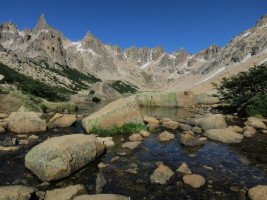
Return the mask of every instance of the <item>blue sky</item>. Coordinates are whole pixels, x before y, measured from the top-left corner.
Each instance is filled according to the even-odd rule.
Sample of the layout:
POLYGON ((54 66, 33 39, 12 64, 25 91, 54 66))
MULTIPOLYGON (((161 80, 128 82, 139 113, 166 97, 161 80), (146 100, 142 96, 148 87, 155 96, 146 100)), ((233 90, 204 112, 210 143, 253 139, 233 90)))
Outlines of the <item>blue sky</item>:
POLYGON ((220 46, 224 46, 235 36, 239 34, 243 31, 253 26, 262 15, 267 14, 267 0, 192 0, 84 0, 22 0, 3 0, 1 4, 0 23, 6 22, 10 20, 17 25, 20 30, 27 28, 33 28, 41 14, 43 13, 48 24, 63 32, 65 36, 73 41, 79 40, 83 38, 87 31, 89 31, 104 43, 113 45, 117 44, 123 49, 133 46, 140 48, 145 46, 151 48, 161 45, 168 53, 178 50, 182 47, 188 52, 196 53, 212 44, 216 44, 220 46))

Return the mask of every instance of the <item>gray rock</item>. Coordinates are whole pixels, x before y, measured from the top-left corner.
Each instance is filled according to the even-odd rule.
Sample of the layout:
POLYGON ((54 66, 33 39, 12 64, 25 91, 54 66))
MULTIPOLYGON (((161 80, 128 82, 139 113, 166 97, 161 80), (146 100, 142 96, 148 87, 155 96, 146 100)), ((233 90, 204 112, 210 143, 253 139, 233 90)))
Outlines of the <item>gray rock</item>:
POLYGON ((150 177, 151 183, 165 184, 174 174, 172 170, 168 167, 162 164, 161 163, 158 167, 158 168, 155 169, 153 173, 150 177))
POLYGON ((94 135, 74 134, 51 138, 34 147, 26 154, 25 159, 25 166, 33 172, 39 178, 43 181, 48 181, 60 179, 68 176, 79 169, 95 159, 99 155, 104 152, 104 145, 100 143, 94 135))
POLYGON ((202 132, 201 128, 197 127, 193 127, 192 129, 192 133, 193 132, 196 134, 201 134, 202 132))
POLYGON ((11 137, 6 137, 4 141, 3 140, 3 145, 4 147, 13 146, 12 139, 11 137))
POLYGON ((188 125, 180 123, 179 128, 180 129, 184 131, 192 130, 192 127, 188 125))
POLYGON ((218 141, 225 143, 238 143, 242 141, 243 137, 244 136, 240 134, 228 129, 210 129, 205 132, 204 135, 210 139, 218 141))
POLYGON ((94 195, 83 195, 75 198, 72 200, 129 200, 129 198, 125 196, 114 194, 98 194, 94 195))
POLYGON ((3 200, 29 200, 34 192, 34 188, 30 187, 23 186, 19 185, 15 185, 13 186, 1 186, 0 189, 0 199, 3 200))
POLYGON ((78 196, 87 194, 87 192, 85 186, 81 185, 73 185, 63 188, 51 190, 46 191, 46 194, 44 200, 72 200, 76 197, 78 196))
POLYGON ((122 148, 126 148, 133 149, 137 148, 141 143, 142 142, 126 142, 128 143, 124 143, 122 146, 122 148))
POLYGON ((98 194, 102 192, 102 188, 106 185, 107 182, 103 174, 102 173, 98 173, 97 175, 96 182, 96 194, 98 194))

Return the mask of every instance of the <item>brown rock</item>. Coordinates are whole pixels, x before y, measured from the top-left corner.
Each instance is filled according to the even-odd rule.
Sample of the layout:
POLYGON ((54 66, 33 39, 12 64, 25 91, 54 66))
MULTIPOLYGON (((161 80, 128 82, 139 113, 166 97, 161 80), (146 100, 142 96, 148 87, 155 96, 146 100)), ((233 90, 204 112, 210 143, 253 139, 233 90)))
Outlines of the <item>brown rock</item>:
POLYGON ((163 122, 162 125, 163 127, 174 130, 178 128, 179 126, 179 122, 171 121, 167 121, 169 122, 163 122))
POLYGON ((244 129, 243 135, 246 137, 251 137, 256 133, 256 129, 250 126, 246 126, 242 129, 244 129))
POLYGON ((242 128, 238 126, 228 126, 227 129, 229 129, 233 131, 238 133, 242 133, 243 132, 243 128, 242 128))
POLYGON ((166 131, 165 131, 161 133, 160 133, 158 137, 158 140, 162 142, 165 142, 170 141, 170 140, 175 138, 174 134, 172 134, 166 131))
POLYGON ((204 185, 206 181, 205 182, 205 178, 199 175, 193 174, 191 175, 185 175, 183 178, 184 183, 189 185, 193 187, 194 188, 198 188, 204 185))
POLYGON ((192 174, 191 170, 189 168, 186 163, 182 163, 182 165, 175 171, 185 174, 192 174))
POLYGON ((201 128, 197 127, 193 127, 192 130, 193 132, 197 134, 201 134, 202 132, 201 128))
POLYGON ((1 186, 0 189, 0 199, 3 200, 30 200, 32 195, 34 192, 34 188, 30 187, 23 186, 19 185, 15 185, 11 186, 1 186))
POLYGON ((141 143, 142 142, 126 142, 128 143, 124 143, 122 146, 122 148, 126 148, 133 149, 137 148, 141 143))
POLYGON ((18 146, 12 147, 6 147, 0 146, 0 151, 15 151, 19 149, 19 147, 18 146))
POLYGON ((150 130, 157 129, 159 125, 154 123, 149 123, 145 126, 150 130))
POLYGON ((199 146, 204 144, 206 142, 199 139, 200 138, 195 138, 193 135, 189 134, 182 134, 180 139, 180 143, 186 146, 199 146))
POLYGON ((7 129, 8 125, 8 122, 6 122, 2 121, 1 123, 0 121, 0 127, 5 128, 3 129, 7 129))
POLYGON ((197 119, 193 121, 195 125, 201 126, 201 128, 205 130, 205 131, 211 129, 219 129, 226 128, 227 126, 227 125, 222 115, 220 114, 217 114, 213 115, 206 117, 198 119, 197 119))
POLYGON ((172 121, 172 119, 168 118, 164 118, 160 120, 160 123, 172 121))
POLYGON ((152 117, 144 117, 144 122, 156 124, 159 124, 159 121, 156 119, 152 117))
POLYGON ((48 191, 46 191, 46 194, 44 200, 72 200, 76 197, 78 196, 87 194, 87 192, 85 186, 81 185, 72 185, 65 188, 56 189, 48 191))
POLYGON ((248 196, 249 196, 251 200, 266 200, 267 198, 267 186, 265 185, 260 185, 256 186, 248 190, 248 196))
POLYGON ((183 130, 184 131, 192 130, 192 127, 188 125, 180 123, 179 125, 179 129, 183 130))
POLYGON ((266 125, 261 121, 263 120, 253 117, 249 117, 245 123, 244 124, 248 126, 250 126, 254 128, 256 128, 267 129, 266 125))
POLYGON ((153 173, 150 177, 151 183, 155 183, 164 184, 174 175, 173 171, 168 167, 162 164, 160 164, 158 168, 155 169, 153 173))
POLYGON ((138 133, 143 137, 149 137, 150 135, 150 133, 146 131, 143 130, 138 133))
POLYGON ((49 121, 49 128, 67 127, 69 127, 74 123, 75 123, 77 119, 76 116, 77 115, 65 114, 60 114, 58 113, 54 115, 49 121))
POLYGON ((140 134, 136 133, 138 134, 131 134, 133 135, 129 136, 129 140, 133 142, 138 142, 143 140, 143 138, 140 134))
POLYGON ((72 200, 129 200, 129 198, 125 196, 114 194, 98 194, 94 195, 83 195, 75 198, 72 200))

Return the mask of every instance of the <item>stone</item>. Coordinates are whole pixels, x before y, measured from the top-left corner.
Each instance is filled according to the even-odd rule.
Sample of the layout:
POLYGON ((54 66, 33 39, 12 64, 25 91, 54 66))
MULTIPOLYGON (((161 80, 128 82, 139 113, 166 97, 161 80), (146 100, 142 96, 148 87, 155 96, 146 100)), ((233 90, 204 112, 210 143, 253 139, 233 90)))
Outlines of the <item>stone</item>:
POLYGON ((29 187, 18 185, 14 185, 12 186, 0 186, 0 199, 3 200, 30 200, 33 193, 34 193, 34 189, 33 187, 29 187))
POLYGON ((116 100, 122 97, 122 95, 117 91, 106 83, 102 82, 96 82, 90 87, 88 97, 89 95, 89 99, 95 102, 103 101, 107 101, 116 100))
POLYGON ((97 175, 96 182, 96 194, 98 194, 102 192, 102 188, 106 185, 107 182, 103 174, 102 173, 98 173, 97 175))
POLYGON ((36 186, 37 189, 43 191, 45 191, 50 184, 49 182, 44 182, 36 186))
POLYGON ((205 141, 200 140, 197 138, 190 134, 182 134, 180 139, 180 143, 184 145, 185 146, 189 146, 191 147, 196 146, 200 146, 206 143, 205 142, 205 141))
POLYGON ((18 146, 14 147, 13 146, 11 147, 6 147, 0 146, 0 151, 16 151, 20 148, 18 146))
POLYGON ((179 126, 179 122, 171 121, 167 121, 169 122, 163 122, 162 125, 163 127, 174 130, 178 128, 179 126))
POLYGON ((46 193, 43 191, 38 191, 36 192, 36 196, 37 196, 39 200, 43 200, 45 196, 46 193))
POLYGON ((25 134, 20 134, 16 136, 19 138, 25 138, 29 137, 25 134))
POLYGON ((186 130, 188 131, 184 131, 183 134, 195 135, 194 134, 194 132, 190 130, 186 130))
POLYGON ((186 163, 182 163, 182 164, 176 171, 180 173, 187 174, 192 174, 191 170, 189 168, 186 163))
POLYGON ((155 169, 153 173, 150 177, 151 183, 165 184, 174 174, 172 170, 169 167, 162 164, 161 163, 158 167, 158 168, 155 169))
POLYGON ((204 135, 210 139, 222 142, 223 143, 240 143, 242 141, 243 137, 244 136, 240 134, 228 129, 210 129, 205 132, 204 135))
POLYGON ((129 200, 129 198, 125 196, 114 194, 98 194, 94 195, 83 195, 75 198, 72 200, 129 200))
POLYGON ((0 113, 0 119, 4 119, 9 117, 9 114, 5 113, 0 113))
POLYGON ((145 126, 150 130, 153 130, 158 128, 160 126, 157 124, 153 123, 149 123, 145 126))
POLYGON ((30 140, 34 140, 39 139, 39 137, 35 135, 32 135, 27 138, 30 140))
POLYGON ((5 76, 1 74, 0 75, 0 83, 5 77, 5 76))
POLYGON ((115 162, 121 158, 118 156, 117 156, 113 158, 112 157, 111 162, 115 162))
POLYGON ((251 200, 266 200, 267 198, 267 185, 259 185, 257 186, 256 186, 248 190, 248 196, 249 196, 251 200))
POLYGON ((172 134, 166 131, 165 131, 161 133, 160 133, 158 137, 158 140, 162 142, 167 142, 175 138, 174 134, 172 134))
POLYGON ((262 133, 267 134, 267 130, 262 130, 262 133))
POLYGON ((87 192, 85 186, 81 185, 70 185, 70 186, 63 188, 51 190, 46 191, 46 194, 44 200, 71 200, 78 196, 87 194, 87 192))
POLYGON ((129 140, 133 142, 139 142, 143 140, 143 138, 140 134, 136 133, 137 134, 131 134, 133 135, 129 136, 129 140))
POLYGON ((144 122, 149 123, 159 124, 159 121, 156 119, 152 117, 144 117, 144 122))
POLYGON ((172 119, 168 118, 164 118, 159 121, 160 123, 172 121, 172 119))
POLYGON ((105 138, 101 137, 97 137, 97 138, 99 141, 100 142, 105 145, 105 147, 109 148, 110 147, 114 147, 115 145, 115 144, 112 137, 103 137, 105 138))
POLYGON ((68 114, 61 114, 57 113, 49 120, 48 127, 51 128, 68 127, 72 126, 76 121, 77 119, 76 115, 68 114))
POLYGON ((30 110, 23 106, 21 106, 17 112, 30 112, 30 110))
POLYGON ((244 130, 243 135, 246 137, 251 137, 256 133, 256 129, 250 126, 246 126, 242 129, 244 130))
POLYGON ((244 124, 248 126, 250 126, 254 128, 256 128, 267 129, 266 125, 261 121, 263 120, 253 117, 249 117, 245 123, 244 124))
POLYGON ((8 122, 3 121, 1 122, 0 123, 0 127, 4 128, 5 129, 9 128, 8 127, 8 122))
POLYGON ((205 181, 206 182, 204 177, 200 175, 194 174, 190 174, 192 175, 185 175, 183 178, 184 183, 189 185, 194 188, 199 188, 204 185, 205 185, 205 181))
POLYGON ((123 144, 122 147, 123 148, 128 148, 132 150, 138 147, 141 143, 142 142, 127 142, 123 144))
POLYGON ((104 145, 100 143, 94 135, 74 134, 72 135, 68 135, 57 137, 50 138, 34 147, 26 154, 25 159, 25 166, 33 172, 37 177, 43 181, 48 181, 61 179, 68 176, 79 169, 86 165, 92 161, 98 156, 104 152, 104 145))
POLYGON ((201 128, 200 128, 196 126, 192 128, 192 132, 194 132, 196 134, 201 134, 202 132, 201 128))
POLYGON ((29 144, 29 141, 27 140, 20 140, 18 141, 19 145, 25 145, 29 144))
POLYGON ((13 146, 12 139, 11 137, 6 137, 3 142, 3 146, 13 146))
POLYGON ((242 128, 238 126, 228 126, 227 129, 229 129, 235 132, 239 133, 243 133, 243 128, 242 128))
POLYGON ((5 129, 4 128, 0 126, 0 134, 1 134, 5 133, 5 129))
POLYGON ((149 137, 150 135, 150 133, 146 131, 143 130, 138 133, 143 137, 149 137))
POLYGON ((132 174, 137 174, 137 171, 134 169, 127 169, 125 170, 124 171, 124 172, 132 174))
POLYGON ((11 139, 12 141, 12 146, 16 146, 18 142, 17 139, 18 138, 13 138, 11 139))
POLYGON ((192 130, 192 127, 188 125, 180 123, 179 128, 180 129, 184 131, 192 130))
POLYGON ((212 115, 207 117, 201 118, 194 120, 194 123, 199 126, 201 126, 201 128, 205 130, 205 131, 211 129, 219 129, 226 128, 227 126, 227 125, 224 118, 223 119, 223 115, 219 114, 214 114, 216 115, 212 115))
POLYGON ((83 126, 88 133, 94 128, 92 127, 97 127, 108 128, 113 125, 120 127, 124 124, 129 123, 133 123, 144 124, 142 115, 141 114, 140 109, 135 96, 130 96, 130 97, 117 100, 107 105, 98 111, 90 115, 82 120, 82 122, 83 126))
POLYGON ((109 164, 99 163, 98 166, 99 169, 105 168, 105 167, 109 166, 109 164))
POLYGON ((46 131, 46 127, 47 128, 45 120, 41 120, 35 112, 12 112, 9 117, 8 128, 11 131, 16 133, 20 133, 37 132, 46 131))

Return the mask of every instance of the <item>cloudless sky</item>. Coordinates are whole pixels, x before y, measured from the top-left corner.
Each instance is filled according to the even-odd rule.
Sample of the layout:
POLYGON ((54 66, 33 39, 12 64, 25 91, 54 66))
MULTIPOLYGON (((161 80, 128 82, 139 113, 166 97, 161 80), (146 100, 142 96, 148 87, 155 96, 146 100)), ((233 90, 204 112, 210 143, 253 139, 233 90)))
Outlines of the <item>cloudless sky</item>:
POLYGON ((43 13, 48 24, 60 31, 68 38, 74 42, 83 38, 87 31, 89 31, 102 42, 106 44, 118 45, 123 49, 133 46, 154 48, 152 47, 161 46, 169 53, 184 47, 187 52, 195 53, 213 44, 224 46, 235 36, 239 34, 243 31, 255 25, 257 21, 262 15, 267 14, 267 0, 3 0, 1 2, 0 23, 11 21, 16 24, 20 30, 27 28, 34 28, 40 15, 43 13))

